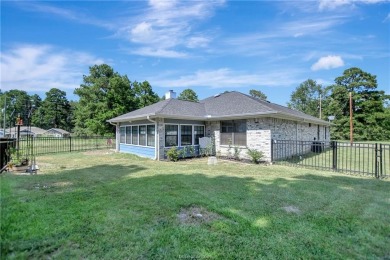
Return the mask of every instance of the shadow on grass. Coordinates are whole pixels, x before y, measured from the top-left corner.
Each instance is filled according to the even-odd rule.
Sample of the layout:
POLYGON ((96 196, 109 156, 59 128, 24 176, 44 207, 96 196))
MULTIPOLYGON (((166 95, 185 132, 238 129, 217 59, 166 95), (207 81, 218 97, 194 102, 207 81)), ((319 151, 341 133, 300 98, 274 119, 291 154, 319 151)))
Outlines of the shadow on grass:
POLYGON ((78 170, 67 170, 55 175, 38 175, 31 178, 10 178, 10 188, 2 198, 1 254, 7 257, 48 258, 177 258, 185 256, 191 257, 230 258, 311 258, 315 257, 334 258, 359 258, 363 256, 385 257, 389 241, 388 196, 389 183, 375 180, 354 178, 341 176, 299 175, 289 179, 277 178, 264 180, 253 177, 241 177, 225 175, 214 176, 201 173, 152 174, 149 169, 136 165, 125 166, 115 165, 99 165, 78 170), (182 225, 177 217, 182 208, 199 206, 222 217, 218 220, 197 225, 182 225), (38 183, 45 185, 38 188, 19 190, 15 187, 29 187, 38 183))

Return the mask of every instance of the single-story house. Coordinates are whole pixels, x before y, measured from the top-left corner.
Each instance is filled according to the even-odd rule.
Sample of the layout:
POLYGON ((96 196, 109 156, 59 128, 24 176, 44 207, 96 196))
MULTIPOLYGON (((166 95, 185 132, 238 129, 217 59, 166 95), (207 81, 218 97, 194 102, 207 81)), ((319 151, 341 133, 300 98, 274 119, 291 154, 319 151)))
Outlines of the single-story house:
POLYGON ((166 151, 171 147, 180 147, 192 146, 199 152, 199 137, 210 137, 216 153, 226 157, 233 147, 240 147, 240 158, 249 158, 246 152, 247 148, 263 151, 263 160, 270 161, 272 157, 271 144, 273 140, 330 141, 329 122, 320 119, 289 108, 252 97, 236 91, 222 93, 197 102, 186 101, 175 99, 176 94, 172 91, 168 91, 165 100, 111 119, 107 121, 116 126, 116 151, 130 153, 159 160, 166 159, 166 151))
POLYGON ((9 132, 8 132, 7 128, 4 132, 4 129, 0 129, 0 137, 2 138, 7 136, 9 132))
MULTIPOLYGON (((32 127, 26 126, 20 126, 20 137, 31 136, 36 137, 41 136, 47 131, 38 127, 30 126, 32 127)), ((10 128, 7 129, 8 135, 8 137, 15 138, 17 138, 17 126, 10 128)))
POLYGON ((61 137, 69 137, 70 135, 71 134, 67 131, 62 129, 56 128, 52 128, 43 133, 44 136, 61 137))

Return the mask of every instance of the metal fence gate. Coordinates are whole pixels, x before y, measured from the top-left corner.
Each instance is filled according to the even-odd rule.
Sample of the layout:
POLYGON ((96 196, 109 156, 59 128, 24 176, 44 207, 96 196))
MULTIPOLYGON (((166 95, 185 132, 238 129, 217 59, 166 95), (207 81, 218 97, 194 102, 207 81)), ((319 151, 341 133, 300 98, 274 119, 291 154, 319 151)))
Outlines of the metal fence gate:
POLYGON ((382 178, 389 177, 390 173, 390 144, 378 143, 354 143, 335 141, 321 142, 286 140, 272 140, 272 159, 273 163, 301 166, 347 173, 367 175, 373 176, 377 178, 382 178))

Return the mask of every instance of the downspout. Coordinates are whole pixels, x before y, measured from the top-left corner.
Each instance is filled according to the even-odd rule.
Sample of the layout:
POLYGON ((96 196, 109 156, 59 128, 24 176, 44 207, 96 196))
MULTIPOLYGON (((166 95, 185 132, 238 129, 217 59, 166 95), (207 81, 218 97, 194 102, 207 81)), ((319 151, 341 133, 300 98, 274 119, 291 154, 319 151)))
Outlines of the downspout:
POLYGON ((147 115, 147 120, 155 124, 155 160, 159 160, 159 145, 160 147, 157 136, 158 130, 157 121, 155 121, 151 119, 150 120, 150 115, 147 115))
POLYGON ((113 123, 109 121, 110 124, 116 127, 115 130, 115 151, 118 152, 120 151, 119 147, 119 143, 120 143, 118 139, 118 135, 119 123, 113 124, 113 123))

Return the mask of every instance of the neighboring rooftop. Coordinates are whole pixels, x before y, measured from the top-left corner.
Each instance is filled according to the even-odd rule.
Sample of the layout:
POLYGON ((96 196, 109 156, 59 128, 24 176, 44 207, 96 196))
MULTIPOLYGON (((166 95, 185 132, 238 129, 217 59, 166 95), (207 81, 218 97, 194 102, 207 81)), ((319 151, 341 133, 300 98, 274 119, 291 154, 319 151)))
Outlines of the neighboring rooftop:
MULTIPOLYGON (((36 134, 42 134, 46 132, 47 131, 43 129, 38 127, 30 126, 32 127, 26 126, 20 126, 20 131, 23 132, 30 132, 36 134)), ((17 132, 17 126, 10 128, 7 129, 8 132, 13 133, 17 132)))
POLYGON ((44 132, 46 133, 52 131, 57 132, 61 134, 71 134, 67 131, 62 129, 56 128, 52 128, 44 132))
POLYGON ((108 121, 114 123, 135 120, 150 117, 152 118, 159 117, 185 119, 208 120, 213 120, 233 118, 248 117, 264 116, 268 115, 273 117, 304 121, 323 124, 330 124, 323 120, 289 108, 252 97, 242 93, 234 91, 227 92, 204 99, 198 102, 185 101, 174 99, 168 99, 114 118, 108 121))

